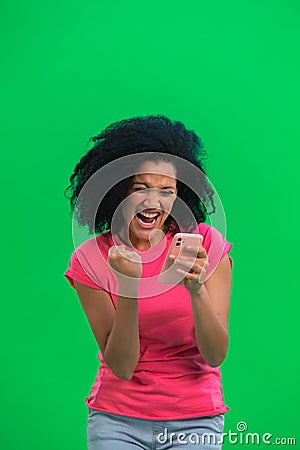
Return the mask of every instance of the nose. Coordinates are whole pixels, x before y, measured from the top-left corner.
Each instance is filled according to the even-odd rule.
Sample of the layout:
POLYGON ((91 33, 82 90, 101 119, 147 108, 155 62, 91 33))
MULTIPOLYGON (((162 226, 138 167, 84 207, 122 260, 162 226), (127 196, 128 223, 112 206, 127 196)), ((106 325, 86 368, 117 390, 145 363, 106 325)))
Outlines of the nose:
POLYGON ((148 207, 149 208, 155 208, 160 207, 160 201, 159 190, 153 189, 147 189, 147 195, 145 199, 144 200, 144 205, 148 207))

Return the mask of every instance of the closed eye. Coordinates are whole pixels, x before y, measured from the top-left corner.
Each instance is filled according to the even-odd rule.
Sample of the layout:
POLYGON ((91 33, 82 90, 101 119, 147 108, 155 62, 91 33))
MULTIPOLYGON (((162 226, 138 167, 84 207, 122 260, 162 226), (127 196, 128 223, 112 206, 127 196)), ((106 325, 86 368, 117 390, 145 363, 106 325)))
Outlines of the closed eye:
POLYGON ((174 194, 174 192, 169 191, 161 189, 160 191, 159 189, 160 195, 167 197, 175 195, 174 194))
MULTIPOLYGON (((169 191, 165 189, 153 189, 154 191, 158 191, 159 195, 163 196, 164 197, 169 197, 175 195, 175 193, 171 191, 169 191)), ((145 193, 146 194, 148 193, 150 189, 148 188, 133 188, 132 190, 135 192, 145 193)))
POLYGON ((146 189, 140 188, 134 188, 132 189, 134 192, 147 193, 148 191, 148 189, 144 188, 146 189))

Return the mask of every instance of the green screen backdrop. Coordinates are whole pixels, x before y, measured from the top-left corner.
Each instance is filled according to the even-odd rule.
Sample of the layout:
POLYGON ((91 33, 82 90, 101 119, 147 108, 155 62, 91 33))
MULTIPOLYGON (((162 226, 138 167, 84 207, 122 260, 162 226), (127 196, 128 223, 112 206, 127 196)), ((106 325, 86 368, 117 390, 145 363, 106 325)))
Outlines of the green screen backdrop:
MULTIPOLYGON (((230 317, 230 346, 222 371, 225 402, 231 408, 226 417, 225 432, 236 432, 242 421, 247 430, 238 432, 239 440, 247 431, 260 434, 260 447, 264 433, 272 433, 271 444, 278 438, 299 438, 299 166, 299 33, 300 5, 294 0, 214 1, 99 1, 23 2, 18 1, 2 4, 0 35, 2 51, 1 96, 2 257, 1 372, 1 421, 0 448, 4 450, 86 450, 86 431, 87 409, 83 399, 88 395, 98 369, 97 346, 74 290, 63 276, 74 248, 69 205, 63 194, 75 165, 86 152, 88 139, 112 122, 133 116, 159 113, 182 122, 201 136, 208 153, 208 176, 220 195, 226 215, 228 241, 232 243, 233 277, 230 317)), ((254 447, 259 444, 232 443, 225 438, 224 449, 254 447)))

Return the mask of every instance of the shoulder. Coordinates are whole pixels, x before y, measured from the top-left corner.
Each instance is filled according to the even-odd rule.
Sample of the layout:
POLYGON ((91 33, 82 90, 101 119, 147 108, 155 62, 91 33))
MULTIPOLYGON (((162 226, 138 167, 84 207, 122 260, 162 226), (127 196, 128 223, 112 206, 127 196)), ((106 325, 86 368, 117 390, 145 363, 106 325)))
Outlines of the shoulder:
POLYGON ((88 268, 90 272, 94 272, 98 269, 103 271, 107 267, 108 251, 111 245, 111 236, 109 232, 106 232, 102 234, 86 240, 77 246, 75 248, 71 256, 70 260, 70 264, 78 267, 81 266, 86 272, 88 268))
POLYGON ((74 252, 85 255, 88 257, 90 257, 100 252, 104 255, 103 256, 107 255, 108 250, 112 244, 111 241, 111 235, 110 231, 106 231, 106 232, 86 240, 79 245, 75 248, 74 252))
POLYGON ((107 232, 97 236, 86 240, 76 247, 71 255, 69 268, 65 274, 70 280, 70 278, 94 288, 103 288, 107 290, 107 281, 109 274, 109 270, 107 261, 108 257, 108 251, 111 245, 110 240, 110 233, 107 232))
POLYGON ((224 243, 226 242, 225 232, 221 232, 216 228, 214 226, 203 223, 199 223, 197 227, 197 232, 203 236, 203 246, 209 246, 224 243))
POLYGON ((199 223, 197 229, 199 234, 203 235, 203 242, 202 244, 206 251, 208 256, 209 265, 208 268, 207 273, 210 273, 218 264, 221 260, 230 250, 233 244, 226 240, 225 232, 223 233, 213 226, 203 223, 199 223))

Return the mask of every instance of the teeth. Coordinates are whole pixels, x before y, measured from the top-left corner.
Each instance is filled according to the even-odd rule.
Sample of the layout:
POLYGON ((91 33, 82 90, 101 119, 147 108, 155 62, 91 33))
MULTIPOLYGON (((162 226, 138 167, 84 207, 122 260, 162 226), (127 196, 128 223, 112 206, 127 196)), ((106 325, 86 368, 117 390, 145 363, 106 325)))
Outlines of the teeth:
POLYGON ((139 213, 148 218, 153 218, 157 216, 159 214, 157 213, 151 213, 141 212, 139 213))
POLYGON ((145 224, 150 225, 154 224, 156 220, 155 219, 154 217, 150 223, 148 222, 143 221, 142 219, 138 217, 138 219, 141 223, 145 224))

